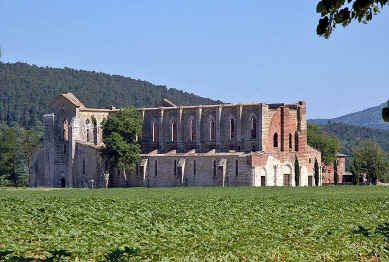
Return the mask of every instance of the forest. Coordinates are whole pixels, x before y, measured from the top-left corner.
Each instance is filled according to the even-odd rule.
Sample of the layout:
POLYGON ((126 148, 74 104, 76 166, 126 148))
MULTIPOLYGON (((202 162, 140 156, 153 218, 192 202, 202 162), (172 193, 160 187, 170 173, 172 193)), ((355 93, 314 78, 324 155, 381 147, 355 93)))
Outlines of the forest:
POLYGON ((331 122, 325 125, 321 125, 321 131, 326 133, 335 135, 341 143, 341 152, 348 155, 352 155, 352 148, 357 145, 360 141, 365 140, 372 140, 376 142, 385 152, 389 152, 389 131, 357 126, 340 123, 331 123, 331 122))
POLYGON ((76 70, 68 68, 58 69, 60 68, 40 67, 23 63, 0 63, 0 123, 12 126, 18 125, 24 128, 36 127, 40 125, 42 115, 49 112, 48 105, 54 97, 62 93, 73 92, 87 107, 93 107, 104 108, 112 105, 119 108, 131 106, 140 107, 149 107, 158 105, 163 97, 179 105, 212 104, 222 103, 221 102, 202 97, 175 89, 169 89, 165 86, 159 85, 155 85, 149 82, 116 75, 112 75, 92 71, 76 70))

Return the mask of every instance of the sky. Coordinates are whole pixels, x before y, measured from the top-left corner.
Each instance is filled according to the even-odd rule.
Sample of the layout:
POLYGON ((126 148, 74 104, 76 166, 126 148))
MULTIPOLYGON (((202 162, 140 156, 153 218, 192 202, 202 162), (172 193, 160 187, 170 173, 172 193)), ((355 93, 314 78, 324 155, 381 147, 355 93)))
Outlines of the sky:
POLYGON ((389 26, 389 7, 376 17, 368 25, 355 23, 345 28, 339 26, 328 41, 314 34, 319 17, 314 11, 318 0, 280 1, 268 1, 252 0, 238 1, 226 0, 222 1, 128 0, 99 1, 81 0, 56 1, 48 0, 0 0, 0 45, 2 52, 1 62, 24 62, 40 66, 67 67, 127 76, 148 81, 230 103, 275 102, 291 103, 304 100, 308 103, 308 118, 330 118, 357 111, 385 102, 389 97, 389 26))

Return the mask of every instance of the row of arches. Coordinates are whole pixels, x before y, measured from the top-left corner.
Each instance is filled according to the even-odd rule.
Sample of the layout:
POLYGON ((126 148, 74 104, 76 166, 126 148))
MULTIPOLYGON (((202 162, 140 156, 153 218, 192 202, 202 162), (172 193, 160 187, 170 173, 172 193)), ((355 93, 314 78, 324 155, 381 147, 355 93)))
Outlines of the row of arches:
MULTIPOLYGON (((294 135, 294 151, 298 152, 299 150, 299 136, 297 130, 294 135)), ((273 146, 274 148, 278 148, 279 146, 279 137, 277 132, 275 132, 273 138, 273 146)), ((292 150, 293 148, 293 143, 292 145, 293 137, 293 136, 290 132, 289 137, 289 150, 292 150)))
MULTIPOLYGON (((187 132, 190 143, 196 141, 196 125, 194 119, 190 119, 187 126, 187 132)), ((236 135, 236 121, 234 118, 230 118, 228 124, 228 139, 231 141, 235 139, 236 135)), ((169 138, 170 142, 177 142, 177 124, 176 120, 171 120, 169 128, 169 138)), ((216 141, 216 127, 214 119, 210 119, 208 122, 208 137, 209 141, 216 141)), ((249 131, 249 135, 250 139, 256 139, 257 135, 257 120, 253 115, 250 119, 249 131)), ((159 139, 159 126, 157 121, 152 121, 152 142, 156 143, 159 139)))

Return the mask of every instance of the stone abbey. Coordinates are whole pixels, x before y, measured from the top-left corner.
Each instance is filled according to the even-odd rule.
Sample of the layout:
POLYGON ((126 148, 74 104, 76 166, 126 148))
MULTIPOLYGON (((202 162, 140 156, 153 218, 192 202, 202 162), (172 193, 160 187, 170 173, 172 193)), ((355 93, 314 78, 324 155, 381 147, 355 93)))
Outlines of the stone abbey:
MULTIPOLYGON (((142 160, 134 171, 123 173, 118 171, 108 174, 98 149, 102 144, 102 134, 101 121, 119 110, 113 107, 105 109, 88 108, 71 93, 59 95, 50 105, 53 113, 44 115, 45 132, 43 146, 35 153, 31 168, 30 186, 39 187, 118 187, 144 186, 148 187, 177 186, 295 186, 294 161, 297 156, 300 166, 300 186, 314 185, 314 164, 316 159, 321 167, 321 153, 307 144, 306 102, 300 102, 293 104, 266 104, 262 103, 205 105, 193 106, 177 106, 164 98, 160 107, 137 109, 143 117, 142 152, 142 160)), ((321 173, 318 185, 323 182, 321 173)))

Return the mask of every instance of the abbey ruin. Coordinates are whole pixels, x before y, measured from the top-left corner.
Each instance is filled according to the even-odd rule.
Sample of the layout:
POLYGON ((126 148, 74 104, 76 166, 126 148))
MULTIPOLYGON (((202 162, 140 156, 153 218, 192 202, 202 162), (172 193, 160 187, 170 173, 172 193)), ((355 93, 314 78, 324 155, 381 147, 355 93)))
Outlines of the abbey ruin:
MULTIPOLYGON (((102 132, 101 123, 103 119, 119 110, 113 107, 105 109, 88 108, 71 93, 59 95, 50 105, 53 113, 44 115, 45 132, 43 145, 35 154, 31 169, 30 186, 59 187, 120 187, 143 186, 151 187, 168 186, 295 186, 294 161, 298 158, 301 171, 300 186, 314 185, 314 164, 316 159, 321 166, 321 154, 307 144, 306 102, 300 102, 293 104, 266 104, 262 103, 185 106, 177 106, 165 99, 160 107, 138 109, 143 118, 142 153, 142 161, 137 165, 136 170, 125 175, 119 171, 109 175, 97 149, 102 145, 102 132)), ((322 177, 320 173, 318 184, 322 185, 322 177)))

